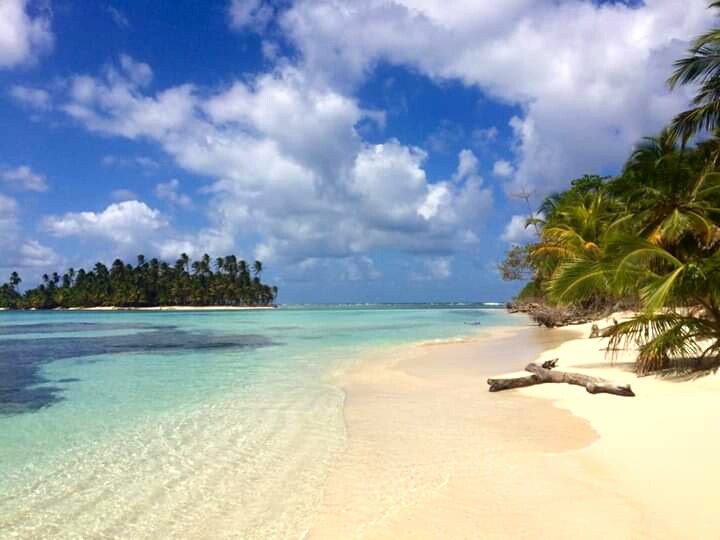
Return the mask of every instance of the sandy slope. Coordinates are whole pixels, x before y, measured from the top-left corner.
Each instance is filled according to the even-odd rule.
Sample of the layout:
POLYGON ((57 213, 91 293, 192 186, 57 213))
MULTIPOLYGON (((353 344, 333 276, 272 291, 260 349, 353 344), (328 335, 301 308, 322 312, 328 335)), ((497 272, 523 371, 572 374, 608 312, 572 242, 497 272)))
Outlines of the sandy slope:
POLYGON ((345 412, 349 443, 326 484, 325 496, 308 532, 308 538, 446 538, 659 539, 720 538, 720 521, 715 490, 720 483, 720 423, 720 379, 714 376, 683 383, 648 378, 638 379, 619 364, 610 367, 599 340, 588 340, 589 325, 559 330, 522 329, 501 331, 492 338, 469 343, 414 348, 396 353, 393 358, 364 363, 341 381, 348 395, 345 412), (637 398, 588 394, 579 387, 548 385, 490 395, 484 380, 538 358, 560 357, 561 367, 633 383, 637 398))
MULTIPOLYGON (((647 523, 647 537, 692 538, 720 538, 720 514, 716 511, 720 498, 716 491, 720 478, 720 377, 711 375, 692 380, 651 377, 638 378, 628 370, 634 354, 630 351, 623 353, 612 363, 604 350, 607 341, 586 339, 590 331, 590 324, 576 328, 581 337, 542 353, 541 359, 559 357, 562 368, 631 383, 637 397, 626 398, 604 395, 591 396, 579 388, 566 385, 545 385, 519 390, 522 394, 553 399, 556 405, 590 421, 593 427, 600 435, 600 439, 588 448, 567 457, 577 462, 586 463, 592 476, 594 469, 611 471, 617 491, 636 505, 647 523)), ((600 322, 600 327, 612 324, 610 320, 600 322)))

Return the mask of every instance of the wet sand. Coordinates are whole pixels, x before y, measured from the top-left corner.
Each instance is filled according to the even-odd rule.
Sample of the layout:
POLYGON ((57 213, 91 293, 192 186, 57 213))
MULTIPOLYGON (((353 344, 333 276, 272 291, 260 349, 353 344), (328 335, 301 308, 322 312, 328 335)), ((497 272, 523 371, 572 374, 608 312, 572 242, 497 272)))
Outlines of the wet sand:
MULTIPOLYGON (((486 378, 514 370, 535 359, 571 355, 590 365, 599 362, 598 341, 585 339, 585 326, 558 330, 530 328, 497 330, 494 337, 467 343, 417 347, 396 352, 391 359, 364 363, 341 379, 348 398, 344 409, 349 443, 329 477, 322 501, 307 533, 306 538, 380 539, 481 538, 575 539, 712 538, 719 518, 703 519, 703 506, 687 515, 672 515, 672 500, 682 509, 704 497, 673 489, 714 488, 697 476, 681 486, 671 480, 684 477, 681 472, 670 473, 667 485, 665 470, 658 464, 683 457, 681 451, 664 456, 662 447, 655 448, 655 457, 643 462, 643 453, 652 452, 652 445, 669 438, 657 424, 653 429, 661 437, 649 439, 638 424, 634 430, 621 422, 624 411, 630 411, 634 422, 642 422, 633 404, 640 403, 645 416, 659 403, 606 395, 594 396, 569 385, 544 385, 525 390, 492 394, 487 391, 486 378), (614 418, 594 421, 603 414, 606 403, 614 418), (683 534, 684 517, 696 520, 685 528, 688 534, 683 534), (574 403, 586 404, 578 408, 584 417, 574 410, 574 403), (634 464, 639 465, 639 476, 632 473, 634 464)), ((620 370, 620 379, 635 383, 634 376, 620 370)), ((707 507, 718 499, 703 490, 707 507)), ((701 439, 694 438, 691 445, 701 445, 701 439)))

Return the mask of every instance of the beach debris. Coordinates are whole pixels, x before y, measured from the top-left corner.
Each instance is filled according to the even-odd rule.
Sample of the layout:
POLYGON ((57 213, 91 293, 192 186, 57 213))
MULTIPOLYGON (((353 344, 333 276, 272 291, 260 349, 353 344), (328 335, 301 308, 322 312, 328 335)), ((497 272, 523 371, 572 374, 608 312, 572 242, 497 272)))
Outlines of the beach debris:
POLYGON ((524 369, 532 375, 522 377, 493 379, 487 379, 490 393, 509 389, 525 387, 546 383, 565 383, 584 387, 588 393, 593 394, 606 393, 621 396, 635 397, 635 395, 629 384, 625 384, 609 381, 604 379, 583 374, 559 371, 553 371, 560 359, 546 361, 541 365, 534 363, 528 364, 524 369))
POLYGON ((589 337, 590 339, 595 338, 599 338, 600 336, 600 330, 597 324, 593 324, 591 328, 591 332, 589 337))
POLYGON ((555 359, 545 361, 542 365, 542 368, 550 370, 556 367, 559 360, 559 358, 555 358, 555 359))

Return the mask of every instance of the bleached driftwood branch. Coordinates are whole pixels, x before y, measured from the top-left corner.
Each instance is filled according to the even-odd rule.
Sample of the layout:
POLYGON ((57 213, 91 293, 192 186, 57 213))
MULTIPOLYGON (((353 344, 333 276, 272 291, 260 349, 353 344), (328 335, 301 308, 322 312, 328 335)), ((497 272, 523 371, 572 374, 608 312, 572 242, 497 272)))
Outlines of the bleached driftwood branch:
POLYGON ((557 365, 558 359, 553 359, 540 365, 533 363, 528 364, 524 370, 532 374, 524 377, 498 379, 488 379, 489 391, 494 392, 546 383, 565 383, 584 387, 591 394, 605 393, 623 396, 635 396, 629 384, 622 384, 582 374, 551 370, 557 365))

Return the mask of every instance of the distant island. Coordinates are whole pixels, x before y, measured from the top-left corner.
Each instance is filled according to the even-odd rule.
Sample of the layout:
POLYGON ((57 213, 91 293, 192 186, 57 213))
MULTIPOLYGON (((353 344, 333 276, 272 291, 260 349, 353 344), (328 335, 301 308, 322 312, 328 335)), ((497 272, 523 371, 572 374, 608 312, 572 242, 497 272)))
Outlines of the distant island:
POLYGON ((97 262, 91 270, 69 268, 64 274, 43 275, 43 283, 22 293, 17 289, 22 280, 17 272, 12 272, 8 281, 0 286, 0 308, 14 309, 97 308, 107 307, 128 308, 158 308, 178 306, 211 307, 270 306, 274 304, 278 291, 277 287, 264 284, 261 280, 263 268, 262 262, 256 261, 251 265, 233 255, 216 258, 213 263, 207 253, 194 262, 183 252, 173 265, 155 258, 146 261, 145 255, 138 255, 135 266, 117 258, 109 268, 101 262, 97 262))

